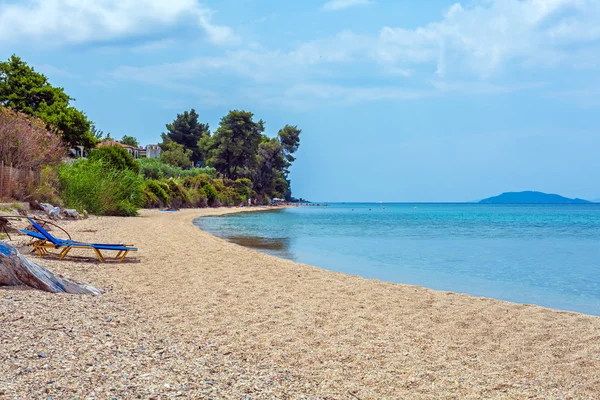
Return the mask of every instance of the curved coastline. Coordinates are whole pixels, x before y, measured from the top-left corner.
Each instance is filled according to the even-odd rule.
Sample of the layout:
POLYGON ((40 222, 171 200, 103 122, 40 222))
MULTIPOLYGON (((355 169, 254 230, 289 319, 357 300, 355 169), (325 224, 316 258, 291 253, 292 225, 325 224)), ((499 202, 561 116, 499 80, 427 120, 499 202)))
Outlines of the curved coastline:
POLYGON ((260 210, 252 209, 201 209, 167 213, 144 209, 141 218, 93 218, 69 224, 70 232, 83 240, 130 240, 139 247, 138 262, 100 265, 74 257, 66 262, 46 258, 42 262, 52 270, 106 289, 106 295, 95 297, 52 296, 33 291, 1 291, 0 319, 8 322, 0 325, 0 377, 0 395, 72 395, 89 396, 91 392, 149 396, 207 396, 227 398, 249 395, 258 398, 311 396, 336 398, 429 397, 541 398, 558 397, 593 398, 597 392, 600 363, 600 318, 568 312, 361 278, 292 262, 239 246, 205 232, 192 224, 194 218, 260 210), (50 376, 55 383, 48 388, 40 383, 50 376), (27 366, 29 374, 18 373, 27 366))

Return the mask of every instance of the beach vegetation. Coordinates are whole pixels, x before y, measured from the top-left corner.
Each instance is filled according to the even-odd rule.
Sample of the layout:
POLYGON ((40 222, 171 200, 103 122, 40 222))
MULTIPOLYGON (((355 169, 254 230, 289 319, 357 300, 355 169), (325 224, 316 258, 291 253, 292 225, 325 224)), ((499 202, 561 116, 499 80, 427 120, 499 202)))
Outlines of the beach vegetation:
POLYGON ((168 187, 165 187, 165 185, 158 181, 154 180, 146 180, 143 187, 144 205, 148 207, 161 207, 169 204, 169 196, 167 193, 168 187))
POLYGON ((73 208, 81 212, 85 210, 92 214, 101 215, 128 216, 137 215, 138 208, 143 205, 143 178, 137 173, 128 169, 121 169, 113 168, 102 159, 91 160, 87 159, 80 159, 71 164, 62 164, 58 169, 59 191, 62 200, 66 207, 73 208))
POLYGON ((40 118, 46 124, 46 128, 59 135, 65 144, 69 146, 83 146, 87 148, 94 148, 96 139, 90 130, 91 123, 85 114, 71 105, 72 98, 62 88, 52 86, 45 75, 37 72, 18 57, 14 55, 5 62, 0 62, 0 104, 22 113, 40 118))
POLYGON ((203 138, 209 135, 209 125, 199 122, 199 116, 192 107, 191 111, 185 111, 181 114, 177 114, 176 118, 173 122, 166 125, 167 132, 162 134, 162 140, 161 147, 165 148, 167 144, 173 142, 181 145, 188 156, 190 160, 186 165, 189 165, 191 161, 195 166, 198 162, 202 163, 204 159, 203 155, 198 143, 203 138))
POLYGON ((184 169, 189 169, 192 165, 191 157, 193 153, 192 150, 186 149, 182 144, 172 141, 168 141, 162 145, 161 160, 166 164, 184 169))
POLYGON ((88 158, 93 161, 98 160, 102 160, 105 167, 113 168, 119 170, 129 170, 139 174, 140 169, 140 165, 126 149, 117 145, 105 146, 92 150, 89 155, 88 158))
POLYGON ((211 138, 211 140, 205 139, 202 143, 204 147, 203 151, 207 154, 208 158, 206 161, 208 165, 213 167, 226 178, 234 180, 245 175, 256 167, 258 147, 261 141, 264 130, 264 122, 261 120, 254 122, 252 112, 233 110, 221 119, 219 127, 211 138))
POLYGON ((152 159, 144 158, 137 160, 140 167, 140 172, 144 177, 146 179, 152 179, 156 180, 160 179, 181 178, 199 176, 205 175, 209 177, 216 178, 216 169, 208 167, 185 169, 177 166, 173 166, 164 162, 160 159, 152 159))
POLYGON ((35 188, 32 194, 32 200, 42 203, 47 203, 59 206, 63 206, 63 202, 60 196, 59 189, 58 167, 47 165, 40 172, 40 176, 38 185, 35 188))
POLYGON ((47 129, 46 125, 41 119, 0 106, 0 160, 7 166, 27 170, 36 170, 45 165, 58 165, 66 155, 66 149, 60 138, 47 129))
MULTIPOLYGON (((247 110, 232 110, 220 120, 218 128, 212 134, 207 123, 203 123, 194 109, 178 114, 161 135, 162 139, 160 158, 135 159, 126 148, 119 146, 95 146, 103 139, 112 139, 110 133, 105 133, 88 120, 85 114, 71 105, 73 99, 61 88, 52 86, 44 75, 37 72, 15 55, 6 62, 0 62, 0 160, 34 178, 11 186, 11 193, 1 195, 8 198, 51 203, 99 215, 136 215, 139 207, 200 207, 237 206, 250 203, 261 204, 274 197, 291 199, 289 172, 299 146, 301 130, 294 126, 286 125, 273 137, 265 135, 265 122, 247 110), (69 146, 83 157, 77 160, 66 158, 69 146), (83 146, 86 151, 78 152, 77 146, 83 146)), ((138 148, 140 143, 134 136, 123 135, 121 143, 138 148)))

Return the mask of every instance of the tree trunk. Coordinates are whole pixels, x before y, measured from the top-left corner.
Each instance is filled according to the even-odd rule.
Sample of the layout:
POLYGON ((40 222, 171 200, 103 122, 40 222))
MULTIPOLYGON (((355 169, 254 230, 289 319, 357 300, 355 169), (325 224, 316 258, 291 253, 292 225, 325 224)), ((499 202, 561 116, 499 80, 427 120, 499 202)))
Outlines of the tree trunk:
POLYGON ((58 277, 48 270, 41 266, 24 258, 17 249, 5 242, 0 241, 0 286, 28 286, 32 288, 53 293, 90 294, 97 295, 102 293, 100 290, 90 285, 82 284, 63 278, 58 277))

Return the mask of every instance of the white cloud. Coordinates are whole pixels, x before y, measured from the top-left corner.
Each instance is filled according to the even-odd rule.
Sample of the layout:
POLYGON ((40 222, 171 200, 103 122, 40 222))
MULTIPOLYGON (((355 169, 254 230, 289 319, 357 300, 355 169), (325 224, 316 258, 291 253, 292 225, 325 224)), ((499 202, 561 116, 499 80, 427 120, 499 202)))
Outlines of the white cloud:
POLYGON ((442 20, 414 29, 385 27, 380 31, 376 49, 376 58, 383 64, 394 66, 431 65, 433 70, 441 77, 447 74, 468 71, 484 78, 500 73, 511 62, 535 67, 578 62, 565 56, 570 52, 569 46, 599 46, 600 32, 600 3, 596 0, 493 0, 489 1, 476 1, 474 6, 464 7, 459 3, 453 4, 442 20))
POLYGON ((327 2, 322 6, 322 10, 327 11, 335 11, 345 9, 356 6, 361 6, 368 5, 372 3, 370 0, 332 0, 327 2))
POLYGON ((321 104, 337 104, 387 100, 407 100, 424 97, 460 94, 469 95, 500 95, 529 90, 555 90, 543 73, 556 68, 568 74, 570 70, 593 71, 600 65, 600 1, 584 0, 475 0, 469 8, 456 3, 437 21, 412 29, 397 27, 385 27, 372 34, 357 34, 348 30, 327 38, 300 43, 288 50, 268 49, 255 45, 209 57, 196 57, 183 62, 136 67, 122 67, 113 72, 113 78, 137 80, 146 84, 159 85, 175 90, 187 90, 197 82, 210 86, 210 80, 228 81, 233 89, 230 98, 250 98, 271 104, 290 104, 299 108, 321 104))
POLYGON ((212 12, 194 0, 172 0, 168 1, 158 0, 27 0, 21 3, 11 3, 0 5, 0 43, 20 43, 32 41, 48 44, 76 44, 116 40, 153 34, 180 24, 189 24, 197 26, 204 31, 209 41, 216 44, 232 43, 238 40, 231 27, 217 25, 211 22, 212 12))

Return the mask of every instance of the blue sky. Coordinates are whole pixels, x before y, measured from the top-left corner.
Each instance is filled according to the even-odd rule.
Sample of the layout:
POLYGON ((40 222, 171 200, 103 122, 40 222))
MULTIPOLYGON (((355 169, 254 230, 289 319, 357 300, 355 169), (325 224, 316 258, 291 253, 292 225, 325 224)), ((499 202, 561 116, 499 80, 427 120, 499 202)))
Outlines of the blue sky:
POLYGON ((255 0, 32 0, 26 1, 0 0, 0 57, 6 59, 15 52, 77 99, 75 103, 103 130, 119 138, 125 134, 135 136, 143 143, 157 143, 164 128, 180 112, 194 108, 213 130, 230 109, 246 109, 266 121, 267 133, 273 135, 285 124, 297 125, 304 131, 292 176, 294 195, 321 201, 469 201, 508 191, 537 190, 590 199, 600 198, 600 0, 469 0, 465 1, 317 0, 299 2, 255 0))

